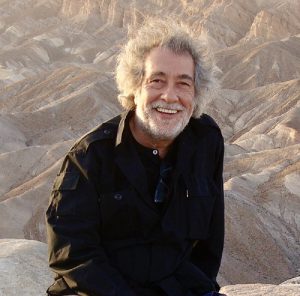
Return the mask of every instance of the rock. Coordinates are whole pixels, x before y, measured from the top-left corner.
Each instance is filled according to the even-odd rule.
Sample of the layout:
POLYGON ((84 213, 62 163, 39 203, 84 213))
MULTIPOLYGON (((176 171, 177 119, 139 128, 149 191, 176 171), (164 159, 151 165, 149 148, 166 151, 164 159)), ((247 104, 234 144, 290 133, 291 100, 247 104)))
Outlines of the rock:
POLYGON ((53 280, 53 277, 47 265, 47 247, 45 243, 31 240, 17 239, 0 239, 0 296, 14 296, 18 295, 27 296, 38 296, 45 295, 46 290, 53 280))
POLYGON ((287 280, 280 285, 287 285, 291 284, 300 285, 300 276, 287 280))
POLYGON ((226 294, 228 296, 243 296, 241 295, 250 296, 300 296, 300 285, 299 278, 294 278, 296 279, 291 279, 279 285, 263 284, 246 284, 234 285, 222 287, 221 292, 226 294))

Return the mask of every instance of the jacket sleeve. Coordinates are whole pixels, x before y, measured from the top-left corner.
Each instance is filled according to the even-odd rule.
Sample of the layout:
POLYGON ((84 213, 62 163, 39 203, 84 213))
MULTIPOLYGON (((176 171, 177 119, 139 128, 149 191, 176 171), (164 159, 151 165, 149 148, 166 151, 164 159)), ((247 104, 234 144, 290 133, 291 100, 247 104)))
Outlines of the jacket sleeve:
POLYGON ((191 257, 191 262, 200 268, 207 276, 214 284, 214 290, 219 290, 220 288, 216 280, 221 262, 224 242, 224 206, 223 173, 224 145, 223 137, 220 135, 217 142, 215 153, 214 176, 214 184, 216 185, 215 192, 216 197, 211 218, 208 238, 204 240, 199 240, 192 250, 191 257))
MULTIPOLYGON (((101 221, 97 191, 92 183, 89 179, 81 159, 70 152, 65 159, 59 175, 56 178, 51 196, 50 203, 46 215, 46 223, 48 235, 49 259, 50 268, 57 274, 57 279, 66 284, 72 291, 82 296, 134 296, 134 294, 118 270, 111 265, 104 249, 102 246, 100 233, 101 225, 101 221)), ((49 291, 53 290, 53 294, 57 293, 56 288, 50 286, 49 291)))

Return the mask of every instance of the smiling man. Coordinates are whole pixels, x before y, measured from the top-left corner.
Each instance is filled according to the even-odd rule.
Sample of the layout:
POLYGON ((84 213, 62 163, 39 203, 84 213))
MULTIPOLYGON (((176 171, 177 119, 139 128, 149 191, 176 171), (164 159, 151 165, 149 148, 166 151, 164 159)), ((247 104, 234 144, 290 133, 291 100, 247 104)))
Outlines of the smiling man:
POLYGON ((49 295, 146 296, 187 296, 220 295, 216 278, 221 260, 224 236, 224 208, 222 175, 224 146, 220 130, 211 117, 202 113, 201 106, 203 94, 210 84, 211 66, 205 56, 207 49, 192 36, 186 27, 175 22, 149 19, 122 49, 118 57, 116 72, 116 79, 120 92, 119 101, 126 111, 122 114, 98 127, 79 140, 69 152, 55 181, 47 214, 50 268, 56 273, 54 284, 47 291, 49 295))
POLYGON ((137 141, 147 147, 157 147, 161 158, 165 156, 170 145, 173 141, 182 131, 188 123, 191 117, 194 107, 195 88, 194 83, 194 63, 191 55, 187 53, 177 54, 166 47, 156 47, 151 50, 145 59, 144 74, 143 81, 141 87, 136 93, 134 98, 135 106, 135 114, 130 122, 131 130, 137 141))

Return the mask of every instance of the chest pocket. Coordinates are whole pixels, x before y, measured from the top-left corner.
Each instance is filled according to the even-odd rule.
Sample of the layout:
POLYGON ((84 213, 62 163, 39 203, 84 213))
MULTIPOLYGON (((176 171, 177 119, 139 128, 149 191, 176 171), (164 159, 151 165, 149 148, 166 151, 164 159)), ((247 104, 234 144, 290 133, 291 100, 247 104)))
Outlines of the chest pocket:
POLYGON ((137 197, 136 193, 133 188, 129 188, 124 190, 101 194, 100 201, 100 206, 102 225, 102 232, 103 238, 110 240, 134 237, 140 232, 141 224, 140 213, 137 207, 137 197))
POLYGON ((191 239, 204 239, 208 237, 209 233, 210 223, 213 212, 214 203, 216 198, 217 190, 216 192, 215 186, 211 180, 204 178, 196 178, 193 176, 189 176, 186 181, 186 215, 188 230, 188 237, 191 239))
POLYGON ((61 216, 72 216, 77 217, 81 219, 85 219, 89 217, 97 215, 97 198, 95 190, 93 190, 93 187, 84 180, 81 180, 79 172, 65 172, 58 175, 55 180, 52 193, 52 203, 55 210, 56 215, 61 216))

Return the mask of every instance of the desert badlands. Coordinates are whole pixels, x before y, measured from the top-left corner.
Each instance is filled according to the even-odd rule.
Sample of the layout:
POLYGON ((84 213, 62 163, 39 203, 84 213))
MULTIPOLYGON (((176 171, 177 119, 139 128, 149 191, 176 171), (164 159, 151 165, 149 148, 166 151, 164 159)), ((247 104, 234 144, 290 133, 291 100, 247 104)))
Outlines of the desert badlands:
POLYGON ((175 14, 189 23, 200 39, 208 39, 211 50, 214 54, 220 86, 205 99, 205 112, 213 116, 222 128, 226 143, 224 179, 226 210, 226 234, 225 249, 219 279, 223 292, 229 296, 242 295, 300 295, 300 0, 83 0, 0 0, 0 260, 0 296, 31 295, 44 295, 52 276, 47 267, 47 254, 44 215, 53 181, 65 153, 78 138, 92 128, 122 111, 116 101, 117 90, 113 79, 116 54, 125 38, 129 24, 137 25, 148 15, 175 14))

